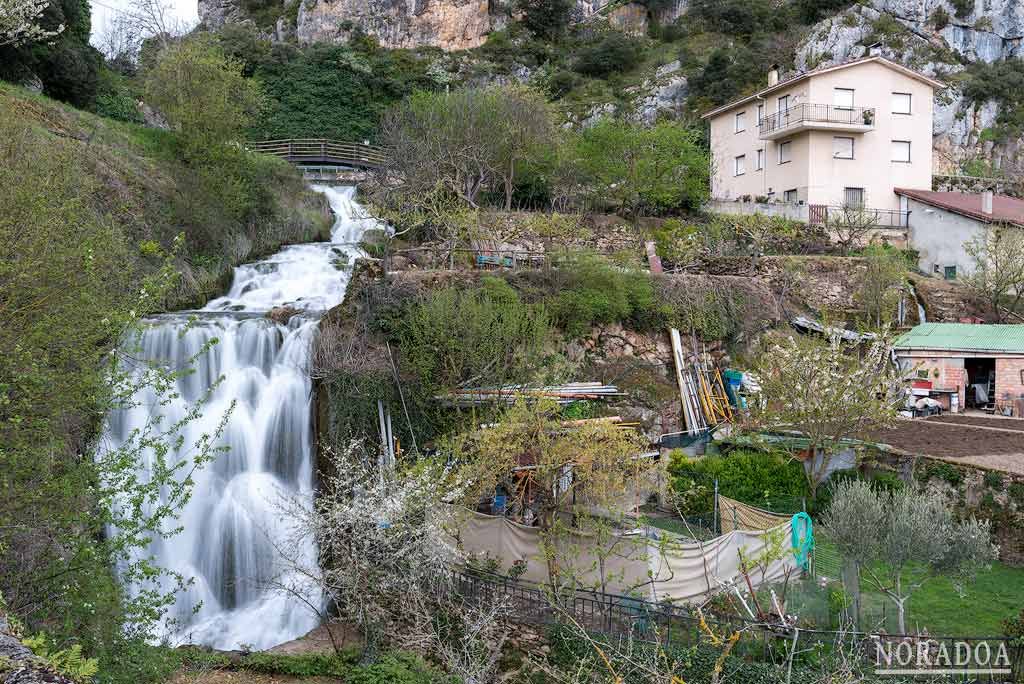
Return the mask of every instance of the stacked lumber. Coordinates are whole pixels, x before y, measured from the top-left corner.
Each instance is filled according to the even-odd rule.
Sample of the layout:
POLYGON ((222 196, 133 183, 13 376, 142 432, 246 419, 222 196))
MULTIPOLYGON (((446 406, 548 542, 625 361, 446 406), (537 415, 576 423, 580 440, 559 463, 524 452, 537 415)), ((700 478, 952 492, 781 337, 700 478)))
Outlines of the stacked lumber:
POLYGON ((599 382, 577 382, 560 385, 535 387, 524 385, 509 385, 497 387, 461 388, 444 395, 435 396, 436 399, 458 407, 467 407, 489 403, 500 402, 511 405, 520 398, 533 399, 551 399, 560 404, 567 404, 575 401, 588 400, 598 400, 626 396, 616 386, 603 384, 599 382))
POLYGON ((731 410, 721 374, 717 368, 707 360, 707 354, 698 354, 696 339, 691 337, 692 346, 688 349, 684 349, 682 337, 677 329, 671 328, 670 333, 677 384, 681 400, 683 417, 687 435, 698 435, 706 433, 713 427, 732 420, 731 410))

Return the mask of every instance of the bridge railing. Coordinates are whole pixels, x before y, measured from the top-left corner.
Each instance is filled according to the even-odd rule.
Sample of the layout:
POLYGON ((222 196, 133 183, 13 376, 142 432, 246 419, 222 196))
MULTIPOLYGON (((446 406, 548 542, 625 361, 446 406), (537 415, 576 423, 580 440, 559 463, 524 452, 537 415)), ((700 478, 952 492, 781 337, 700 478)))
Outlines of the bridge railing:
POLYGON ((258 141, 246 143, 246 147, 253 151, 285 158, 289 161, 297 161, 312 160, 364 167, 380 167, 386 163, 387 156, 384 150, 376 146, 325 139, 287 139, 283 140, 258 141))

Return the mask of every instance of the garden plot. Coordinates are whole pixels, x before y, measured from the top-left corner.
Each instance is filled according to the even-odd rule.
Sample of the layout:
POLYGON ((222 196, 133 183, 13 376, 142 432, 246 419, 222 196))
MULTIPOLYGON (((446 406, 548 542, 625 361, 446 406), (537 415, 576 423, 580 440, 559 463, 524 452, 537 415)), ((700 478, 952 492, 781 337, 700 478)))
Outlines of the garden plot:
POLYGON ((1017 421, 1008 419, 1004 422, 1014 427, 1007 429, 988 425, 989 422, 1002 424, 1004 420, 980 417, 964 416, 954 424, 949 417, 932 420, 900 420, 892 427, 872 436, 872 441, 888 445, 902 452, 1024 475, 1024 432, 1017 421), (980 425, 976 421, 985 421, 986 425, 980 425))

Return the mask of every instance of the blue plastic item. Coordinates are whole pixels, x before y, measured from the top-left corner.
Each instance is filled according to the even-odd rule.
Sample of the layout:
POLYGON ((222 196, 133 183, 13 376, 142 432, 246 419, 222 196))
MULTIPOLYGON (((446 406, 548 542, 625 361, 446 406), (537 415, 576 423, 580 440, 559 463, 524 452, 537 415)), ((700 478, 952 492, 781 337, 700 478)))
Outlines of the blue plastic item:
POLYGON ((794 514, 791 520, 791 539, 794 556, 797 563, 805 571, 809 569, 810 555, 814 548, 813 526, 810 516, 805 512, 794 514))

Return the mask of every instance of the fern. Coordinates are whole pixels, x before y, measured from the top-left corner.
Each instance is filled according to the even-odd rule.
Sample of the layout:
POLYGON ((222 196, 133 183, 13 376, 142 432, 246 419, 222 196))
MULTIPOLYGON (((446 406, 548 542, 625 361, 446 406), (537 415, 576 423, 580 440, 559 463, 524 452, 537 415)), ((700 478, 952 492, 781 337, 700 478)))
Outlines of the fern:
POLYGON ((89 683, 99 670, 97 658, 88 658, 83 655, 81 645, 75 644, 66 649, 55 650, 45 633, 22 638, 22 643, 54 671, 76 682, 83 684, 89 683))

